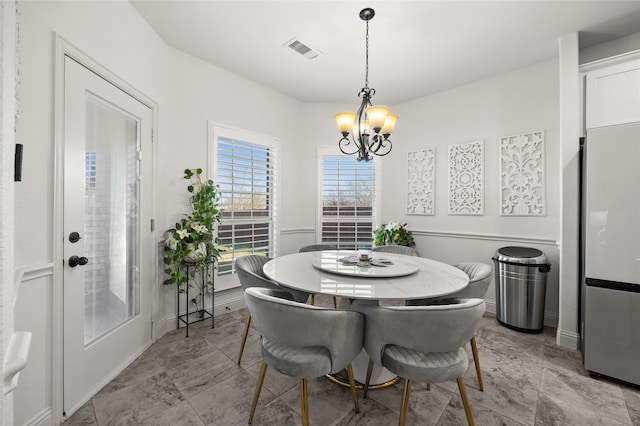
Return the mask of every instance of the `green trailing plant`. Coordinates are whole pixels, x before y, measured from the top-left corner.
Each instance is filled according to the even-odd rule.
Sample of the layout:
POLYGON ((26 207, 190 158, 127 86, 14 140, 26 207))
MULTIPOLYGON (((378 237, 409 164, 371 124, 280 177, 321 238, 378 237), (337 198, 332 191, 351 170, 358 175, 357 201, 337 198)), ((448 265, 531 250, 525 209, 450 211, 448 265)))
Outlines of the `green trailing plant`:
POLYGON ((376 228, 373 232, 372 242, 374 246, 382 246, 386 244, 394 244, 403 246, 414 247, 415 245, 414 239, 410 231, 406 228, 407 224, 400 225, 397 221, 393 220, 376 228))
POLYGON ((166 266, 165 272, 167 276, 163 283, 167 285, 177 285, 181 293, 185 291, 184 286, 189 285, 189 278, 193 278, 199 272, 206 274, 209 268, 219 256, 218 244, 219 240, 215 235, 215 225, 221 222, 220 199, 217 185, 211 180, 203 181, 201 175, 203 169, 185 169, 183 178, 189 181, 187 189, 190 194, 190 201, 191 213, 186 215, 170 229, 166 233, 164 248, 164 262, 166 266), (187 276, 186 267, 188 263, 191 277, 187 276))

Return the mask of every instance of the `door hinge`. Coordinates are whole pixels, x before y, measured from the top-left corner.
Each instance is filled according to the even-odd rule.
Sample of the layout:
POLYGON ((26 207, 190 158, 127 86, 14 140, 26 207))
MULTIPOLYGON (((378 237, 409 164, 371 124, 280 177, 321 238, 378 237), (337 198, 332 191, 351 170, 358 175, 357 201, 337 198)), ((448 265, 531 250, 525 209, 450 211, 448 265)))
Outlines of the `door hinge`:
POLYGON ((151 219, 151 224, 150 229, 151 227, 151 232, 154 232, 155 228, 155 219, 151 219))

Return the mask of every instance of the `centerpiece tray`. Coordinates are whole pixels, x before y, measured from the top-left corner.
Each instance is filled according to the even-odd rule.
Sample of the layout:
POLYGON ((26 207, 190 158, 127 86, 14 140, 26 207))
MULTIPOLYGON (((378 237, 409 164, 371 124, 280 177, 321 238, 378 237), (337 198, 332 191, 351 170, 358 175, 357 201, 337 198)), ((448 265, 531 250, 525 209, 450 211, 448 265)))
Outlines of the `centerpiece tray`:
POLYGON ((414 273, 418 270, 417 266, 403 261, 396 258, 390 259, 379 257, 373 257, 365 261, 359 260, 357 256, 338 256, 325 252, 313 259, 313 266, 318 269, 323 271, 341 275, 360 277, 379 278, 396 277, 410 275, 414 273))

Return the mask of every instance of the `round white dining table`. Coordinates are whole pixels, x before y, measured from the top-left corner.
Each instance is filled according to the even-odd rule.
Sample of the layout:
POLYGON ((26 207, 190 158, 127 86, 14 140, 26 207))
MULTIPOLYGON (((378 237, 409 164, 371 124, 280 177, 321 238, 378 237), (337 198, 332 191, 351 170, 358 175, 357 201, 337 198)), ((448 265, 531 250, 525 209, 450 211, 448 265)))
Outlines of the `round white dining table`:
MULTIPOLYGON (((469 281, 467 274, 454 266, 426 258, 381 252, 368 252, 370 262, 356 262, 360 253, 355 251, 330 250, 292 254, 274 258, 264 265, 263 270, 268 277, 283 286, 315 294, 322 294, 341 297, 340 309, 349 309, 352 303, 379 303, 379 301, 395 301, 439 297, 454 293, 466 287, 469 281)), ((355 377, 360 383, 364 383, 369 358, 364 351, 352 363, 355 377)), ((382 367, 375 367, 371 377, 371 384, 379 386, 392 381, 396 376, 382 367)))

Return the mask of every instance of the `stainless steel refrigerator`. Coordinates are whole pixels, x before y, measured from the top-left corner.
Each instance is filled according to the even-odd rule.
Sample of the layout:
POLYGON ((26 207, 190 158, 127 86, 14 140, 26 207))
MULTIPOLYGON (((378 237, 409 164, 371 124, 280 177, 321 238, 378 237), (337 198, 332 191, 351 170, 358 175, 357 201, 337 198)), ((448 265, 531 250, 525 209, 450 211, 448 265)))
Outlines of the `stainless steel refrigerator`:
POLYGON ((588 131, 583 150, 582 167, 582 247, 581 330, 584 367, 594 375, 601 374, 640 385, 640 122, 592 129, 588 131))

